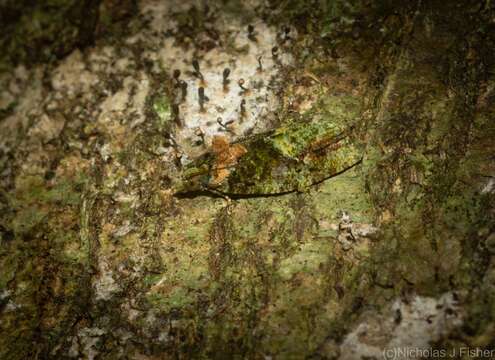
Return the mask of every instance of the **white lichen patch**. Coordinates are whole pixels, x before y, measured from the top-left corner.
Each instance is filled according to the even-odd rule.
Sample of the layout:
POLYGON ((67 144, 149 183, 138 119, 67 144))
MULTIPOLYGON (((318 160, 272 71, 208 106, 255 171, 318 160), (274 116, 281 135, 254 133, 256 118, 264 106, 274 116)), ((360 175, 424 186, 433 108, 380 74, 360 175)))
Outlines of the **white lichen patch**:
POLYGON ((68 353, 69 357, 76 358, 74 357, 81 358, 81 356, 89 360, 93 360, 97 357, 99 353, 97 349, 97 345, 101 337, 101 336, 105 334, 104 330, 97 327, 87 327, 79 330, 77 336, 72 339, 72 343, 68 353))
POLYGON ((269 26, 260 19, 254 19, 250 24, 253 29, 250 36, 247 24, 220 11, 209 26, 220 35, 216 45, 207 50, 181 46, 176 37, 163 35, 168 31, 174 33, 178 32, 175 16, 178 11, 186 11, 196 4, 192 0, 179 3, 172 1, 142 1, 141 12, 152 20, 153 34, 146 38, 141 34, 140 41, 148 42, 153 41, 159 51, 144 54, 153 61, 157 62, 173 76, 174 71, 179 70, 180 75, 175 83, 172 102, 178 105, 179 112, 177 122, 181 124, 176 134, 176 140, 188 154, 192 144, 201 140, 198 134, 202 133, 207 144, 214 135, 223 135, 232 140, 252 132, 257 132, 266 129, 268 122, 267 117, 277 109, 279 100, 275 94, 276 81, 285 67, 291 63, 291 56, 278 47, 276 29, 269 26), (201 105, 199 87, 204 87, 205 102, 201 105), (199 65, 200 75, 193 66, 195 59, 199 65), (224 82, 224 75, 226 68, 230 73, 224 82), (239 81, 244 82, 241 89, 239 81), (275 46, 277 50, 273 53, 275 46))
POLYGON ((59 117, 54 117, 50 118, 44 113, 29 131, 28 134, 30 136, 39 138, 42 142, 47 142, 54 139, 58 137, 63 129, 64 125, 64 119, 59 117))
POLYGON ((150 81, 148 76, 144 72, 140 72, 132 76, 124 77, 122 89, 112 95, 107 97, 100 105, 100 114, 98 121, 102 123, 108 123, 120 119, 126 122, 129 122, 131 129, 145 121, 145 104, 146 98, 149 92, 149 85, 150 81))
POLYGON ((96 300, 109 300, 114 294, 120 290, 120 288, 117 283, 113 277, 113 272, 108 263, 103 259, 99 259, 99 273, 95 280, 93 284, 95 291, 95 296, 96 300))
POLYGON ((495 190, 495 178, 492 177, 491 179, 490 177, 486 183, 482 188, 481 192, 484 193, 493 193, 495 190))
POLYGON ((446 293, 437 299, 428 297, 415 296, 408 301, 401 299, 396 300, 389 309, 388 313, 380 316, 372 315, 367 318, 346 336, 340 347, 341 359, 358 359, 368 357, 382 358, 385 350, 401 349, 401 354, 397 353, 395 359, 409 359, 407 349, 429 349, 431 343, 450 333, 455 328, 462 325, 462 312, 453 293, 446 293))
POLYGON ((3 311, 6 313, 12 311, 16 311, 20 306, 9 299, 12 295, 12 291, 8 290, 4 290, 0 291, 0 302, 5 303, 3 311))
POLYGON ((14 144, 15 139, 20 129, 27 127, 31 116, 39 111, 37 107, 42 98, 42 81, 43 73, 42 68, 38 67, 28 71, 22 66, 18 66, 12 73, 4 74, 0 77, 0 110, 6 110, 12 107, 13 113, 0 120, 0 150, 8 152, 14 144))
POLYGON ((90 88, 98 83, 98 76, 87 69, 81 53, 80 51, 76 50, 65 59, 54 72, 52 79, 52 86, 54 90, 60 93, 65 97, 71 98, 82 93, 91 96, 90 88))

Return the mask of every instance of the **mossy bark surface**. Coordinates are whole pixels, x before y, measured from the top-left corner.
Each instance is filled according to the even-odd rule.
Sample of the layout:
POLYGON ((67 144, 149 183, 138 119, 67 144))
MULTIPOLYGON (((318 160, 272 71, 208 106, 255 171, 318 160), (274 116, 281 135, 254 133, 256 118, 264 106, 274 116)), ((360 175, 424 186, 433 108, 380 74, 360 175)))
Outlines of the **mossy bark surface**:
MULTIPOLYGON (((388 348, 412 346, 450 351, 462 348, 495 349, 495 301, 495 126, 494 6, 490 1, 410 2, 403 6, 388 1, 318 2, 296 1, 209 3, 208 8, 147 0, 128 3, 118 11, 112 0, 96 4, 56 2, 52 5, 5 4, 17 14, 7 26, 12 39, 2 42, 10 70, 1 74, 0 133, 0 359, 86 358, 91 359, 351 359, 380 356, 388 348), (232 66, 232 86, 255 116, 241 112, 231 128, 224 119, 199 131, 181 117, 195 89, 190 84, 184 97, 169 61, 176 50, 184 53, 183 64, 199 57, 205 78, 232 66), (262 52, 268 39, 279 47, 261 58, 264 69, 253 69, 253 77, 264 80, 262 71, 273 71, 273 79, 246 83, 249 89, 236 88, 236 70, 241 74, 253 48, 262 52), (24 37, 27 18, 50 14, 59 5, 79 20, 68 26, 69 17, 58 11, 50 31, 31 40, 24 37), (61 58, 54 62, 43 56, 37 41, 46 43, 61 58), (208 56, 216 50, 233 61, 216 65, 208 56), (258 111, 271 95, 278 100, 268 112, 258 111), (261 100, 252 94, 265 87, 271 91, 261 100), (37 48, 32 59, 22 48, 37 48), (12 68, 14 56, 26 64, 12 68), (247 41, 248 46, 239 46, 234 35, 247 41), (82 37, 93 40, 77 49, 82 37), (256 24, 255 31, 246 32, 248 24, 256 24)), ((204 81, 192 66, 178 76, 205 88, 206 94, 214 94, 212 81, 204 81)), ((212 96, 206 110, 225 116, 222 100, 212 96)))

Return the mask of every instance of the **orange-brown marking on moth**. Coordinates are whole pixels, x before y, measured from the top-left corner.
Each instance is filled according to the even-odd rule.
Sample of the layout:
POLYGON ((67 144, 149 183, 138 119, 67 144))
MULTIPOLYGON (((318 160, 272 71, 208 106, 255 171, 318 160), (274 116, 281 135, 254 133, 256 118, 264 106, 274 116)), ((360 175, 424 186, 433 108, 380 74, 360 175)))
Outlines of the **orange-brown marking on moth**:
POLYGON ((231 145, 226 137, 217 135, 212 138, 212 151, 215 155, 215 161, 212 170, 212 177, 211 184, 213 185, 222 183, 230 174, 230 168, 235 165, 240 157, 247 153, 247 149, 241 144, 237 144, 231 145))

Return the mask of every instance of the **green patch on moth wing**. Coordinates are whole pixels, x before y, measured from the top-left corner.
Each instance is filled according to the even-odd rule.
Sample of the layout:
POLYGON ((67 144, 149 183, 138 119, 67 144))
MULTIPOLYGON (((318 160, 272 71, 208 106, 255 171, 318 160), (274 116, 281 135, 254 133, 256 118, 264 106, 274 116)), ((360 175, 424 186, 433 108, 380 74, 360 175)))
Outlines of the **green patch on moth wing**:
POLYGON ((308 123, 303 122, 294 126, 285 126, 278 129, 270 139, 273 148, 283 155, 290 158, 295 158, 305 151, 306 151, 310 144, 323 139, 324 137, 335 136, 342 131, 339 127, 332 123, 327 121, 320 121, 308 123))
POLYGON ((301 155, 296 159, 288 158, 273 148, 271 141, 258 140, 247 147, 248 151, 246 155, 240 159, 228 182, 221 190, 229 193, 240 194, 267 194, 307 190, 311 186, 342 172, 360 161, 360 155, 358 151, 349 140, 343 139, 339 141, 322 144, 322 148, 316 151, 310 146, 306 149, 308 154, 301 155))
POLYGON ((351 129, 357 118, 361 107, 360 101, 357 97, 351 96, 330 96, 326 94, 321 96, 315 105, 298 118, 292 118, 287 121, 285 125, 277 129, 270 140, 274 149, 275 149, 283 155, 291 158, 295 158, 307 151, 312 144, 327 140, 330 138, 339 136, 351 129))

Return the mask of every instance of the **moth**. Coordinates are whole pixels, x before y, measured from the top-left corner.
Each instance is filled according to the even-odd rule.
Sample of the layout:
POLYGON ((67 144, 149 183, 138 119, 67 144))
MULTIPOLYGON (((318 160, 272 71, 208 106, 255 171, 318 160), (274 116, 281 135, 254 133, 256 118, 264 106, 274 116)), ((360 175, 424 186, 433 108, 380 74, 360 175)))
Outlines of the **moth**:
POLYGON ((351 127, 345 131, 329 124, 304 124, 285 126, 269 132, 255 135, 230 144, 228 138, 221 136, 215 136, 212 141, 211 149, 205 154, 194 161, 184 169, 181 180, 176 184, 174 194, 178 197, 192 197, 203 195, 228 197, 233 199, 254 197, 273 196, 306 191, 311 187, 348 170, 359 164, 362 158, 353 140, 351 127))

